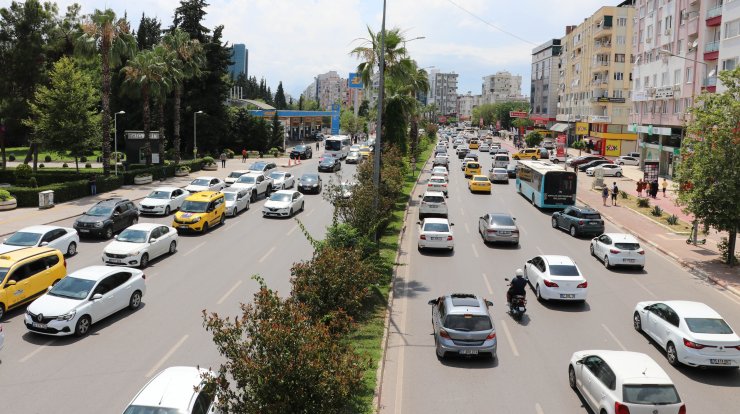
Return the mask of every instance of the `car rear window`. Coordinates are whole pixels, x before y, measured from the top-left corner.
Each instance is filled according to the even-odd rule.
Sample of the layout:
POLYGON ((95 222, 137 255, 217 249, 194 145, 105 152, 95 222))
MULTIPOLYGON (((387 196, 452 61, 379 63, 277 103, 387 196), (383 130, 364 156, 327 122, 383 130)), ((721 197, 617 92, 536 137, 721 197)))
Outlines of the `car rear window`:
POLYGON ((554 276, 580 276, 580 274, 577 267, 573 265, 550 265, 550 274, 554 276))
POLYGON ((625 403, 651 405, 661 405, 676 404, 681 402, 680 398, 674 386, 672 385, 633 384, 635 385, 623 385, 623 399, 625 403))
POLYGON ((615 243, 615 247, 622 250, 638 250, 641 248, 640 247, 639 243, 615 243))
POLYGON ((492 329, 492 324, 488 316, 480 315, 448 315, 445 320, 444 327, 447 328, 458 331, 483 331, 492 329))
POLYGON ((581 217, 585 219, 593 220, 597 220, 601 219, 601 217, 599 213, 581 213, 580 216, 581 217))
POLYGON ((449 232, 449 227, 447 224, 441 223, 426 223, 423 230, 426 232, 449 232))
POLYGON ((477 163, 471 162, 469 162, 466 164, 467 168, 475 169, 480 168, 480 165, 477 163))
POLYGON ((712 334, 731 334, 734 332, 727 323, 722 319, 700 318, 686 318, 685 320, 690 331, 695 333, 712 334))
POLYGON ((444 197, 442 196, 425 196, 423 199, 424 202, 429 203, 444 203, 444 197))

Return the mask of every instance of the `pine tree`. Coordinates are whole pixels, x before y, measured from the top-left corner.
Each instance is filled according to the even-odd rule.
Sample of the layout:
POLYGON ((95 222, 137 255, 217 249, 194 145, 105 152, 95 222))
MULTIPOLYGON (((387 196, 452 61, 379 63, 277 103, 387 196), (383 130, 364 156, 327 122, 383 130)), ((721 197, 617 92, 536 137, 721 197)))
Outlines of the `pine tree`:
POLYGON ((285 96, 283 87, 282 82, 279 82, 279 84, 274 98, 275 104, 276 109, 280 110, 287 109, 288 107, 285 96))
POLYGON ((155 18, 146 17, 143 12, 136 35, 138 47, 139 51, 150 49, 155 45, 160 42, 162 30, 161 29, 161 23, 155 18))

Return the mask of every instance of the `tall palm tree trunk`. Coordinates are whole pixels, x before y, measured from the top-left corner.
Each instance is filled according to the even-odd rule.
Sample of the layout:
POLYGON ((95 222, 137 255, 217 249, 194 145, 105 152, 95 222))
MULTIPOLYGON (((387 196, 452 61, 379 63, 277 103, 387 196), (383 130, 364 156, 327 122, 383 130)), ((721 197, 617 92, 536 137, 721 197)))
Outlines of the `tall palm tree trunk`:
POLYGON ((146 165, 151 167, 152 159, 151 143, 150 134, 150 111, 149 92, 149 88, 146 84, 142 89, 143 111, 143 118, 144 138, 145 142, 144 145, 144 149, 146 160, 146 165))
POLYGON ((160 98, 158 101, 158 107, 159 129, 159 138, 158 142, 159 144, 158 148, 159 156, 159 164, 164 166, 165 162, 165 149, 166 145, 164 131, 164 99, 160 98))
POLYGON ((105 177, 110 175, 110 117, 110 104, 111 82, 110 63, 109 59, 110 47, 109 48, 110 39, 104 38, 102 42, 101 52, 102 58, 102 94, 101 98, 102 104, 102 119, 101 123, 102 131, 102 155, 103 173, 105 177))
POLYGON ((178 81, 175 86, 174 103, 173 108, 174 114, 173 121, 174 119, 173 132, 173 142, 174 156, 173 156, 175 164, 178 164, 181 158, 180 145, 180 106, 181 102, 182 86, 178 81))

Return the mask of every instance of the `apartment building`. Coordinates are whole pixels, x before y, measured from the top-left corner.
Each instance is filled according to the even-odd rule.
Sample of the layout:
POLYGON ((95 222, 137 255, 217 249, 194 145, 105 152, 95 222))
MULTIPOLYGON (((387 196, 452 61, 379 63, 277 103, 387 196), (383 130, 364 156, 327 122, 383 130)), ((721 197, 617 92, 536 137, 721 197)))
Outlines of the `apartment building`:
MULTIPOLYGON (((721 7, 721 11, 718 17, 721 24, 721 30, 718 61, 718 70, 733 70, 739 64, 740 50, 740 1, 729 0, 725 0, 721 7)), ((707 17, 716 13, 716 3, 723 3, 720 1, 714 3, 715 7, 710 7, 707 12, 707 17)), ((717 87, 717 92, 722 92, 727 89, 719 82, 715 80, 717 87)), ((711 87, 712 78, 710 76, 707 87, 711 87)))
POLYGON ((443 73, 436 69, 432 69, 429 74, 429 89, 427 103, 436 105, 439 113, 446 116, 451 115, 457 115, 457 82, 458 74, 453 72, 447 73, 443 73))
POLYGON ((569 131, 569 141, 584 139, 593 145, 593 151, 602 155, 617 156, 636 150, 637 134, 627 131, 630 117, 630 105, 629 98, 632 76, 632 43, 635 9, 629 0, 618 5, 602 7, 578 26, 567 26, 565 37, 561 38, 562 51, 559 61, 559 82, 557 123, 550 128, 559 132, 569 131))
MULTIPOLYGON (((472 95, 472 91, 468 91, 466 95, 458 95, 457 100, 457 112, 459 116, 460 121, 467 121, 471 120, 473 109, 481 105, 482 101, 482 95, 472 95)), ((478 120, 474 120, 473 124, 477 124, 478 120)))
POLYGON ((530 95, 530 103, 531 113, 529 118, 538 126, 549 127, 555 122, 557 113, 558 83, 559 75, 558 64, 561 52, 561 39, 551 39, 532 50, 531 84, 530 95))
POLYGON ((519 75, 513 75, 507 71, 499 71, 497 73, 483 77, 482 90, 482 103, 487 104, 512 101, 520 101, 524 99, 521 90, 522 77, 519 75))
POLYGON ((350 105, 352 96, 348 90, 348 79, 342 77, 335 71, 330 71, 326 73, 317 75, 314 80, 304 91, 301 95, 304 97, 304 100, 313 100, 319 102, 319 107, 323 110, 328 110, 332 104, 338 103, 345 106, 350 105))

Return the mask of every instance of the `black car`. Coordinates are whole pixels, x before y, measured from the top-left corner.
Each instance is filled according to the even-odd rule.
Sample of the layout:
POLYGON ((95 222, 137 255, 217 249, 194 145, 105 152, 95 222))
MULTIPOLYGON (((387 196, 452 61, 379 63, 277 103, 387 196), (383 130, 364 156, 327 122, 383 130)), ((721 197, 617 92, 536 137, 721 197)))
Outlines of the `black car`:
POLYGON ((589 168, 598 166, 599 165, 604 164, 611 163, 611 161, 604 159, 598 159, 582 164, 577 167, 580 171, 585 171, 589 168))
POLYGON ((571 206, 560 212, 556 212, 552 214, 552 227, 566 230, 574 237, 584 234, 599 235, 604 232, 604 222, 599 212, 589 207, 583 206, 571 206))
POLYGON ((127 199, 121 198, 111 198, 97 203, 75 221, 73 226, 78 232, 80 236, 92 236, 103 237, 107 239, 112 238, 114 233, 124 229, 129 226, 137 223, 139 215, 138 210, 134 204, 127 199))
POLYGON ((298 187, 297 189, 302 193, 320 193, 322 189, 322 181, 321 177, 317 174, 311 173, 305 173, 299 178, 298 187))
POLYGON ((513 163, 509 163, 506 168, 509 178, 516 178, 516 176, 517 166, 518 162, 511 162, 513 163))
POLYGON ((328 157, 324 156, 320 161, 318 165, 318 172, 335 172, 341 170, 341 162, 338 158, 332 157, 328 157))
POLYGON ((300 156, 300 159, 308 159, 312 158, 312 150, 310 146, 304 145, 297 145, 291 150, 290 155, 290 159, 296 159, 300 156))

